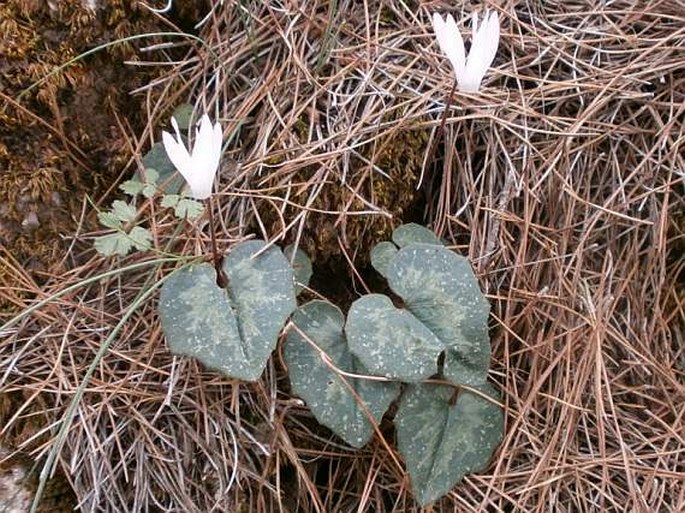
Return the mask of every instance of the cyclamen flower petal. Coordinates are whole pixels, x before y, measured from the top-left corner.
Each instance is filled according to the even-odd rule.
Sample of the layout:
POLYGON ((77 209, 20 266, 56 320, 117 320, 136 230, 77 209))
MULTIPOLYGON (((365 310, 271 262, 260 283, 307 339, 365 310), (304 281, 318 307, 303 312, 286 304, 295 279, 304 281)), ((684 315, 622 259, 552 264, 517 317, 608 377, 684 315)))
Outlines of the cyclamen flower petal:
POLYGON ((213 125, 205 113, 201 119, 196 134, 193 150, 189 153, 181 137, 179 128, 175 118, 170 119, 176 135, 176 138, 166 131, 162 132, 163 144, 170 160, 188 183, 192 196, 196 199, 206 199, 211 195, 214 179, 219 165, 222 149, 222 130, 219 122, 213 125))
POLYGON ((452 15, 447 15, 445 22, 438 13, 433 13, 433 26, 439 46, 451 62, 457 76, 463 76, 465 68, 466 57, 463 39, 455 21, 452 15))
POLYGON ((460 91, 474 93, 478 91, 484 76, 493 61, 496 54, 499 42, 500 30, 499 21, 497 13, 486 11, 483 21, 478 27, 478 16, 474 13, 472 19, 472 39, 470 51, 467 58, 466 55, 462 36, 453 17, 448 14, 445 20, 437 13, 433 14, 433 25, 437 40, 440 47, 452 64, 460 91))

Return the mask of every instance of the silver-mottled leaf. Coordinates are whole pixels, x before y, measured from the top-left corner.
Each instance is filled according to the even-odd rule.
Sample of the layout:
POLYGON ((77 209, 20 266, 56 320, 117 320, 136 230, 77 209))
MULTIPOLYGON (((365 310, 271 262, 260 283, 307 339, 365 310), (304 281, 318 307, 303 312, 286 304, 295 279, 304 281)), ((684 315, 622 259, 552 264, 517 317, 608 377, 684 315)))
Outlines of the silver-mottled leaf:
POLYGON ((443 343, 409 311, 396 308, 386 296, 378 294, 370 294, 357 299, 352 305, 348 314, 345 331, 351 352, 374 374, 409 382, 417 382, 427 378, 437 372, 437 358, 444 348, 443 343))
POLYGON ((162 285, 159 307, 163 329, 170 347, 174 353, 195 357, 209 367, 239 379, 256 380, 261 374, 269 356, 275 347, 279 333, 287 318, 296 306, 293 285, 292 271, 286 259, 277 247, 272 247, 256 256, 267 245, 262 241, 248 241, 235 247, 225 259, 223 267, 229 279, 229 287, 223 290, 217 286, 215 269, 209 264, 192 265, 178 271, 162 285))
POLYGON ((247 374, 246 369, 250 368, 251 352, 241 339, 240 332, 228 291, 220 288, 216 284, 216 272, 211 264, 203 263, 188 266, 178 271, 165 282, 161 290, 159 308, 162 326, 168 343, 173 353, 197 358, 209 367, 234 377, 245 378, 247 374))
POLYGON ((285 247, 283 252, 286 257, 292 264, 296 283, 295 284, 295 291, 298 296, 304 288, 308 286, 313 272, 312 262, 305 252, 299 248, 295 249, 292 244, 285 247))
POLYGON ((387 241, 383 241, 375 245, 370 254, 371 264, 378 273, 385 277, 387 273, 387 270, 398 251, 397 246, 391 242, 387 241))
POLYGON ((418 224, 413 223, 409 223, 400 226, 393 231, 392 238, 393 242, 399 247, 402 248, 411 244, 422 243, 443 246, 442 241, 429 229, 418 224))
POLYGON ((229 286, 233 307, 237 312, 244 343, 251 348, 251 354, 254 361, 262 360, 261 365, 252 367, 252 379, 256 379, 261 373, 271 352, 275 348, 278 336, 287 319, 296 307, 293 271, 288 261, 277 246, 268 246, 264 241, 254 240, 244 242, 236 246, 225 259, 223 267, 229 279, 229 286))
MULTIPOLYGON (((450 405, 450 399, 455 390, 451 387, 435 385, 416 385, 408 387, 401 400, 395 420, 397 430, 398 448, 404 459, 412 482, 412 489, 417 500, 423 507, 449 492, 465 475, 485 470, 493 452, 502 439, 504 424, 503 412, 498 405, 466 390, 460 392, 454 406, 450 405)), ((476 388, 495 399, 498 395, 488 383, 476 388)))
POLYGON ((390 288, 405 301, 405 307, 440 340, 446 352, 444 371, 445 377, 456 384, 466 384, 473 385, 486 382, 490 356, 490 344, 487 329, 489 304, 481 292, 476 278, 467 259, 441 246, 422 244, 413 244, 400 250, 389 267, 387 277, 390 288))
MULTIPOLYGON (((305 400, 318 421, 329 428, 354 447, 360 447, 367 443, 373 433, 373 427, 366 412, 373 417, 375 423, 379 422, 390 404, 396 397, 399 391, 399 383, 383 382, 342 376, 333 370, 323 361, 321 352, 314 348, 295 328, 287 334, 284 355, 294 392, 305 400)), ((304 305, 294 312, 292 323, 323 351, 337 368, 348 373, 366 375, 369 371, 350 353, 343 331, 344 318, 339 309, 327 302, 317 300, 304 305)))

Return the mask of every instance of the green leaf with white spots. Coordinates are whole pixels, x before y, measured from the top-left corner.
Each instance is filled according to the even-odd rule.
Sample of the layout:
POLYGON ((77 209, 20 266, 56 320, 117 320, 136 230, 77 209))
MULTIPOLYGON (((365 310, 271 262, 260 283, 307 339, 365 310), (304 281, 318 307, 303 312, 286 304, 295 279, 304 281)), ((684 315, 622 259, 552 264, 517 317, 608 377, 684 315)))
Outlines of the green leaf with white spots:
POLYGON ((345 331, 351 352, 373 373, 379 375, 408 382, 418 382, 429 377, 437 372, 437 358, 444 349, 444 344, 409 311, 395 307, 388 297, 378 294, 370 294, 357 299, 352 305, 348 314, 345 331))
POLYGON ((344 319, 339 309, 327 302, 316 300, 302 306, 294 313, 292 320, 294 327, 288 333, 284 349, 284 356, 294 392, 305 400, 318 421, 329 428, 354 447, 360 447, 367 443, 373 433, 372 417, 374 424, 378 424, 386 410, 399 392, 399 384, 395 383, 345 376, 333 369, 331 365, 343 372, 359 375, 369 375, 368 371, 350 351, 343 331, 344 319))
POLYGON ((348 315, 346 330, 351 350, 372 372, 408 382, 417 382, 441 371, 444 377, 456 384, 478 385, 486 381, 490 356, 488 329, 489 304, 482 294, 468 260, 448 249, 429 231, 417 225, 406 225, 395 230, 393 238, 400 248, 389 242, 381 242, 371 253, 372 264, 387 279, 390 289, 404 301, 401 308, 395 307, 387 297, 378 295, 365 296, 354 302, 348 315), (441 353, 445 354, 443 368, 438 369, 438 360, 441 353))
POLYGON ((413 244, 400 249, 389 268, 386 277, 392 290, 404 300, 404 307, 440 340, 446 352, 443 373, 445 378, 457 384, 475 385, 486 381, 490 357, 490 346, 488 331, 489 304, 481 292, 476 278, 467 259, 441 246, 425 244, 413 244))
POLYGON ((238 244, 224 260, 223 268, 229 280, 228 288, 223 289, 216 286, 216 272, 210 264, 194 264, 178 270, 162 286, 159 305, 162 327, 172 352, 196 358, 209 367, 234 378, 253 381, 259 378, 271 353, 276 345, 279 333, 288 317, 296 306, 292 270, 286 258, 276 246, 267 247, 266 242, 255 240, 238 244))
POLYGON ((399 247, 402 248, 411 244, 415 244, 419 243, 443 246, 442 242, 430 229, 414 223, 409 223, 400 226, 393 231, 392 238, 393 242, 399 247))
MULTIPOLYGON (((405 461, 417 502, 422 506, 426 506, 447 493, 467 474, 484 470, 487 466, 495 449, 502 439, 504 426, 503 410, 496 404, 468 390, 462 390, 454 397, 455 389, 447 386, 433 385, 415 385, 408 387, 401 399, 395 421, 397 430, 398 448, 405 461)), ((488 383, 474 388, 493 398, 498 397, 495 391, 488 383)))
POLYGON ((389 267, 398 250, 397 246, 391 242, 387 241, 382 241, 373 247, 370 256, 371 264, 378 273, 385 277, 389 267))
POLYGON ((295 278, 295 287, 296 295, 300 294, 304 288, 308 286, 313 272, 312 262, 307 255, 302 249, 298 248, 294 251, 294 246, 291 244, 284 249, 284 254, 292 264, 295 278))

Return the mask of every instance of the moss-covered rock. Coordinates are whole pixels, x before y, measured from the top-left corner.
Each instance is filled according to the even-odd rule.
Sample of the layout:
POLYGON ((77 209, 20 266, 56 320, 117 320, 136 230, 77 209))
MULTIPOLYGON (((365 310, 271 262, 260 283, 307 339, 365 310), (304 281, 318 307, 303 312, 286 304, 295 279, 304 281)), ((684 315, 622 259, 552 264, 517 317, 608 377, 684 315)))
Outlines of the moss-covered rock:
MULTIPOLYGON (((364 265, 368 262, 368 250, 378 242, 389 237, 394 227, 411 217, 411 213, 421 200, 416 190, 421 170, 422 160, 427 147, 427 135, 424 129, 398 131, 365 145, 358 149, 364 160, 355 157, 351 158, 353 172, 346 178, 347 186, 343 186, 336 180, 327 181, 311 205, 302 239, 299 244, 318 265, 325 265, 331 259, 340 257, 340 239, 357 263, 364 265), (377 210, 379 214, 349 215, 345 212, 377 210), (372 169, 367 162, 372 162, 377 169, 372 169)), ((315 182, 323 176, 318 167, 310 166, 300 171, 293 182, 305 184, 315 182)), ((311 187, 303 187, 290 199, 292 204, 305 205, 311 191, 311 187)), ((285 222, 292 221, 289 217, 300 213, 299 206, 286 209, 285 222)), ((280 229, 279 217, 271 225, 275 234, 280 229)))
POLYGON ((137 60, 135 46, 133 42, 117 44, 88 56, 51 75, 55 69, 96 46, 129 36, 159 30, 159 22, 139 2, 132 0, 111 0, 92 10, 83 0, 62 0, 58 2, 31 0, 8 0, 0 4, 0 56, 0 90, 4 92, 0 100, 0 242, 27 268, 34 271, 51 270, 63 257, 65 242, 59 235, 75 232, 85 192, 95 197, 109 186, 131 156, 122 127, 141 127, 144 121, 140 100, 129 95, 131 90, 148 82, 157 71, 123 65, 124 60, 137 60))

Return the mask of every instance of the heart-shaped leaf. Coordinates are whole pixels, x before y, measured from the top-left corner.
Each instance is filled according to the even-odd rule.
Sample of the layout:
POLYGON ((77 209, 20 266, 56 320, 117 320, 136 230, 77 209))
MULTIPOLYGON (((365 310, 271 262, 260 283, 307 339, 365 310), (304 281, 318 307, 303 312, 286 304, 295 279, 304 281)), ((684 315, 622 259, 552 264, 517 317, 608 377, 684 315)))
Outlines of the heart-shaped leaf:
POLYGON ((386 296, 378 294, 370 294, 360 298, 353 303, 348 313, 346 331, 350 350, 372 373, 409 382, 417 382, 427 378, 437 372, 437 358, 444 348, 443 343, 409 311, 396 308, 386 296))
MULTIPOLYGON (((412 483, 412 487, 417 501, 424 506, 449 492, 465 475, 483 470, 487 465, 494 450, 501 440, 504 426, 503 412, 498 405, 472 392, 465 390, 460 391, 453 406, 455 388, 438 385, 413 385, 406 390, 401 400, 395 420, 397 429, 398 449, 404 458, 412 483)), ((497 394, 488 383, 476 388, 494 399, 497 394)))
POLYGON ((394 257, 398 253, 398 248, 402 248, 411 244, 429 244, 443 246, 442 241, 430 230, 420 225, 413 223, 409 223, 400 226, 393 231, 392 238, 393 242, 388 241, 384 241, 377 244, 371 249, 370 258, 372 265, 382 276, 386 277, 387 271, 394 257))
POLYGON ((289 331, 284 349, 284 355, 294 392, 305 400, 318 421, 329 428, 354 447, 362 447, 373 434, 373 427, 369 417, 377 424, 399 391, 399 384, 342 375, 331 368, 331 364, 345 373, 368 375, 368 370, 350 353, 343 330, 344 318, 339 309, 327 302, 317 300, 304 305, 295 312, 291 320, 296 328, 289 331), (328 364, 323 358, 328 358, 328 364))
POLYGON ((277 246, 266 249, 266 242, 254 240, 242 243, 235 247, 225 259, 223 267, 229 279, 229 288, 223 289, 216 286, 216 272, 210 264, 193 264, 177 271, 162 286, 159 306, 163 331, 173 353, 199 358, 202 363, 231 377, 247 380, 256 380, 261 375, 270 354, 275 347, 280 330, 296 305, 293 284, 292 268, 277 246))
POLYGON ((387 271, 387 280, 392 290, 404 300, 406 309, 411 313, 440 340, 446 353, 443 375, 453 383, 473 385, 486 382, 490 356, 490 346, 487 328, 489 304, 482 294, 468 260, 442 246, 422 244, 412 244, 399 250, 387 271))

